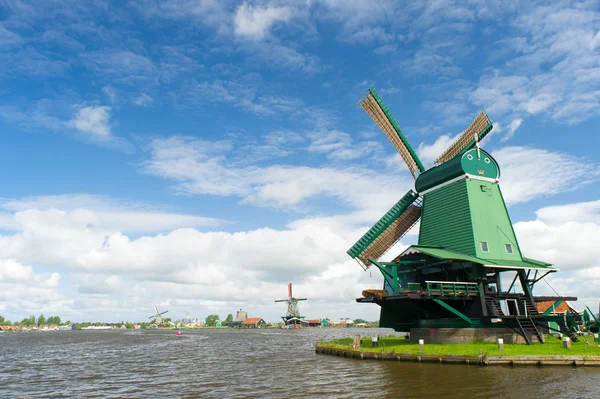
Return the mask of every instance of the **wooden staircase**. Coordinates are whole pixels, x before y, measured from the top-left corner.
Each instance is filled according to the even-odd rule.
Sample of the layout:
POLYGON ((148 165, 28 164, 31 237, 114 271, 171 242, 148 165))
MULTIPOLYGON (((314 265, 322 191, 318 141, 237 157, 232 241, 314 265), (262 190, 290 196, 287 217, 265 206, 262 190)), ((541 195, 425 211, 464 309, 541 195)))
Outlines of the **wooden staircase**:
POLYGON ((544 343, 544 337, 542 333, 536 326, 534 322, 530 317, 518 316, 514 316, 514 320, 517 328, 516 329, 519 334, 523 336, 525 340, 528 345, 532 344, 534 339, 537 339, 538 343, 544 343))
POLYGON ((557 323, 560 329, 561 333, 562 333, 570 338, 572 342, 578 342, 578 339, 576 334, 568 328, 564 321, 562 322, 557 323))
POLYGON ((503 316, 504 315, 501 309, 497 298, 496 297, 486 296, 485 299, 488 310, 490 316, 499 317, 503 316))
POLYGON ((527 311, 527 315, 530 316, 538 315, 540 314, 536 307, 532 302, 528 300, 524 300, 525 306, 527 311))

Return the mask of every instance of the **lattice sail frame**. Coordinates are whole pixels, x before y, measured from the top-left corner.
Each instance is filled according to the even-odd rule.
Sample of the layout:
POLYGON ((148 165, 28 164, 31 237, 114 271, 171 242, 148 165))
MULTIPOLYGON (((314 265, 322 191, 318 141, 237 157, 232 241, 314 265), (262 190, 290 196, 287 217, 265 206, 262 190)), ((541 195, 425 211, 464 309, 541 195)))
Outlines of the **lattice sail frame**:
POLYGON ((391 248, 420 220, 421 214, 421 199, 419 198, 417 205, 413 204, 401 215, 376 239, 356 258, 358 263, 366 270, 371 264, 370 258, 377 260, 387 252, 391 248))
POLYGON ((471 124, 448 149, 447 149, 433 162, 436 166, 446 162, 457 156, 465 150, 470 148, 476 144, 475 136, 477 135, 479 141, 492 130, 492 125, 491 121, 484 110, 481 111, 471 124))
POLYGON ((367 112, 372 119, 386 135, 397 150, 407 165, 411 173, 415 179, 419 173, 424 171, 425 169, 418 158, 416 154, 406 139, 385 105, 373 87, 371 88, 359 103, 362 108, 367 112))
POLYGON ((406 194, 363 235, 347 252, 350 256, 358 262, 365 271, 371 266, 371 258, 378 259, 383 255, 395 244, 419 221, 421 213, 422 199, 416 192, 410 190, 406 194))

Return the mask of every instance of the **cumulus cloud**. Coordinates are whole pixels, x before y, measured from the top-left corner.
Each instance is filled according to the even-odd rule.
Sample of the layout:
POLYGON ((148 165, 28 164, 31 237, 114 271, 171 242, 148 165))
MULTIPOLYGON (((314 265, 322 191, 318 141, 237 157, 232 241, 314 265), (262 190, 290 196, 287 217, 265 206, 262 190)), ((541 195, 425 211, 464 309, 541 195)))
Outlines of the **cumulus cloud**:
POLYGON ((84 229, 102 232, 109 231, 118 231, 137 234, 142 233, 165 231, 185 227, 214 227, 226 222, 215 218, 161 211, 149 205, 132 203, 125 201, 120 201, 106 197, 82 194, 65 195, 30 197, 21 199, 0 201, 0 209, 5 210, 0 215, 0 228, 8 230, 21 230, 32 224, 44 225, 63 224, 69 226, 78 226, 84 229))
POLYGON ((432 165, 434 160, 442 154, 445 150, 449 148, 452 143, 461 135, 459 134, 453 137, 447 134, 439 136, 432 144, 427 144, 422 141, 417 149, 417 153, 422 162, 426 164, 432 165))
POLYGON ((275 23, 288 21, 292 15, 290 7, 275 7, 269 6, 263 7, 250 5, 245 2, 239 6, 235 14, 234 19, 235 34, 242 37, 257 40, 262 40, 275 23))
MULTIPOLYGON (((72 287, 77 289, 77 297, 86 304, 76 312, 95 310, 110 317, 108 309, 114 309, 136 317, 132 310, 149 305, 151 296, 158 295, 168 299, 165 306, 178 306, 181 313, 186 306, 194 305, 198 309, 207 308, 206 298, 211 298, 211 314, 218 308, 230 312, 242 303, 253 303, 258 307, 264 307, 271 320, 276 320, 278 313, 271 303, 278 291, 283 292, 286 282, 295 281, 297 290, 317 301, 333 300, 338 305, 351 302, 358 293, 369 285, 355 264, 346 257, 345 251, 354 237, 349 238, 347 230, 336 231, 327 226, 310 224, 278 230, 267 228, 231 233, 213 231, 204 233, 194 229, 177 229, 164 234, 133 238, 114 230, 91 228, 84 218, 75 218, 67 212, 58 210, 42 211, 27 210, 18 212, 17 231, 12 235, 0 236, 0 286, 7 276, 19 283, 21 288, 11 288, 11 292, 19 292, 35 276, 32 270, 11 259, 54 267, 58 265, 67 268, 73 277, 72 287), (339 289, 331 290, 332 283, 338 285, 339 289), (125 298, 119 295, 127 291, 125 298)), ((37 279, 48 287, 55 287, 59 277, 54 273, 37 279)), ((10 311, 24 313, 24 305, 15 304, 10 311)), ((379 286, 381 282, 377 278, 372 285, 379 286)), ((340 318, 343 314, 329 315, 340 318)))
POLYGON ((404 194, 402 187, 408 189, 410 181, 403 178, 379 174, 362 168, 350 167, 339 169, 329 167, 317 168, 313 167, 273 165, 264 167, 250 166, 236 167, 235 163, 225 157, 229 148, 218 142, 209 143, 202 140, 182 137, 173 137, 166 139, 156 139, 152 144, 152 156, 142 166, 144 172, 175 181, 177 190, 189 193, 234 196, 240 197, 245 203, 282 207, 297 206, 307 200, 322 197, 336 197, 344 203, 359 208, 369 208, 369 204, 379 202, 362 194, 374 187, 394 187, 378 197, 388 199, 404 194), (209 148, 219 149, 213 152, 209 148))
POLYGON ((111 108, 106 106, 85 106, 78 109, 73 117, 69 122, 69 125, 82 133, 90 135, 96 138, 109 138, 111 135, 111 127, 110 122, 111 112, 111 108))
POLYGON ((597 164, 591 166, 584 161, 564 153, 525 147, 504 147, 491 153, 497 160, 500 166, 502 192, 507 203, 512 204, 528 201, 536 197, 552 195, 562 192, 574 190, 582 186, 596 180, 600 177, 600 169, 597 164), (586 178, 582 176, 581 170, 586 170, 586 178))

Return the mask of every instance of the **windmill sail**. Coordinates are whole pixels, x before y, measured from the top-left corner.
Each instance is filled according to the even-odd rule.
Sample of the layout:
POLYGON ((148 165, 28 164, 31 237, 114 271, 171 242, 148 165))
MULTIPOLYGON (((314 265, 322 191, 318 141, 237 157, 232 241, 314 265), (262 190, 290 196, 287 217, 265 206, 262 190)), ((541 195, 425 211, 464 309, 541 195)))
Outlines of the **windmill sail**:
POLYGON ((366 95, 360 102, 361 107, 366 111, 373 120, 382 130, 400 154, 414 177, 425 170, 421 162, 391 114, 389 110, 373 86, 371 87, 366 95))
POLYGON ((441 154, 434 162, 435 165, 439 165, 446 162, 460 154, 464 151, 469 149, 476 145, 476 142, 482 140, 492 129, 492 123, 483 109, 478 115, 471 124, 448 149, 441 154), (477 139, 475 139, 475 135, 477 135, 477 139))
POLYGON ((378 259, 407 233, 414 224, 419 220, 421 213, 421 197, 415 192, 411 190, 397 203, 366 233, 355 244, 347 253, 361 265, 365 270, 370 267, 371 263, 370 258, 378 259))

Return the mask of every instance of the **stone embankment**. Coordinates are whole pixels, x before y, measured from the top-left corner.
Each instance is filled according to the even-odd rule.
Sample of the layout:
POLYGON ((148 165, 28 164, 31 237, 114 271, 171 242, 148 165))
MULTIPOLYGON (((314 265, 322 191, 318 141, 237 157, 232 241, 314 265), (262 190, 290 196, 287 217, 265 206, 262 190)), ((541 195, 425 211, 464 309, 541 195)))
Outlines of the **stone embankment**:
POLYGON ((600 356, 488 356, 484 354, 477 356, 466 356, 430 354, 406 354, 390 352, 383 352, 364 351, 352 349, 335 348, 324 345, 316 345, 316 354, 322 354, 363 360, 402 361, 431 363, 452 364, 460 364, 490 366, 497 365, 522 366, 569 366, 573 367, 586 366, 600 366, 600 356))

